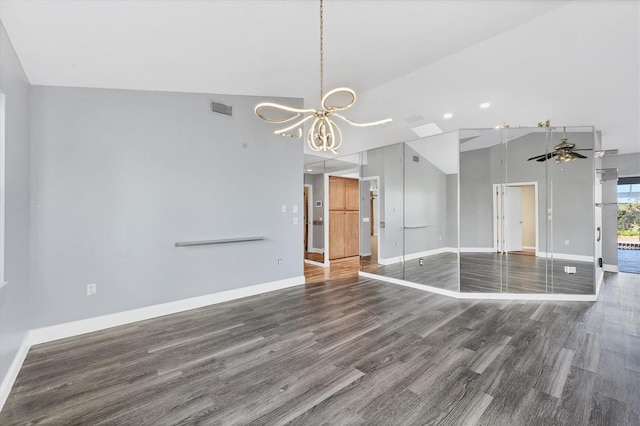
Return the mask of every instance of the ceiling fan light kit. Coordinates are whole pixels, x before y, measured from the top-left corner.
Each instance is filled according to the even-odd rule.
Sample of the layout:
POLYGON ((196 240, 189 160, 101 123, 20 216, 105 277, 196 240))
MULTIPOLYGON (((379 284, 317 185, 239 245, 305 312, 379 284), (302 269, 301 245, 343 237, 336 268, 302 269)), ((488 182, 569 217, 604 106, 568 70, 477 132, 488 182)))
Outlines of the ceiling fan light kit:
POLYGON ((342 133, 332 117, 336 117, 354 126, 361 127, 373 126, 387 123, 392 121, 390 118, 372 122, 362 123, 353 121, 336 112, 348 109, 356 102, 356 94, 352 89, 344 87, 334 89, 324 94, 324 81, 323 17, 323 0, 320 0, 320 87, 321 109, 305 108, 298 108, 267 102, 256 105, 254 112, 261 119, 269 123, 276 124, 295 122, 283 128, 274 131, 275 135, 297 138, 302 138, 302 127, 304 123, 313 119, 311 126, 306 136, 306 140, 310 149, 314 151, 329 151, 335 154, 342 143, 342 133), (339 94, 347 96, 349 100, 343 104, 332 104, 331 97, 339 94), (267 110, 275 110, 275 114, 272 118, 268 116, 267 110), (296 133, 288 133, 293 130, 296 133))
MULTIPOLYGON (((554 151, 529 158, 527 161, 535 160, 538 162, 543 162, 555 157, 555 163, 558 164, 569 162, 577 158, 584 159, 589 158, 575 151, 592 151, 592 149, 575 149, 576 144, 569 143, 566 134, 566 126, 563 129, 563 137, 560 144, 559 144, 554 147, 554 151)), ((538 123, 538 127, 543 127, 542 123, 538 123)), ((548 127, 549 120, 544 125, 548 127)))

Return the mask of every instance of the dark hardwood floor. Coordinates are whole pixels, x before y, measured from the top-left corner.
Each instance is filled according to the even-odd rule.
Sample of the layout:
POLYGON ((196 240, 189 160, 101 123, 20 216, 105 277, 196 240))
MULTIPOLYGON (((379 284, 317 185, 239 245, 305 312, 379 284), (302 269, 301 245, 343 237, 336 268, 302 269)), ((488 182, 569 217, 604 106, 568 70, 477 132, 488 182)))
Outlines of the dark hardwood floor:
POLYGON ((458 291, 458 284, 461 292, 480 293, 492 292, 519 293, 594 294, 594 264, 585 262, 558 260, 550 260, 525 254, 511 254, 507 256, 495 253, 460 253, 460 285, 458 281, 457 253, 442 253, 423 258, 423 265, 416 259, 390 265, 382 265, 363 262, 362 267, 363 271, 453 291, 458 291), (567 274, 564 270, 565 265, 577 267, 577 274, 567 274))
POLYGON ((640 274, 608 275, 597 302, 463 301, 400 286, 355 277, 287 289, 32 347, 0 417, 0 424, 105 425, 242 424, 344 424, 527 425, 640 425, 640 274))
POLYGON ((462 292, 491 292, 524 293, 586 294, 594 294, 594 263, 554 259, 547 259, 534 256, 490 253, 460 253, 460 286, 462 292), (564 266, 575 266, 577 273, 569 274, 564 271, 564 266))

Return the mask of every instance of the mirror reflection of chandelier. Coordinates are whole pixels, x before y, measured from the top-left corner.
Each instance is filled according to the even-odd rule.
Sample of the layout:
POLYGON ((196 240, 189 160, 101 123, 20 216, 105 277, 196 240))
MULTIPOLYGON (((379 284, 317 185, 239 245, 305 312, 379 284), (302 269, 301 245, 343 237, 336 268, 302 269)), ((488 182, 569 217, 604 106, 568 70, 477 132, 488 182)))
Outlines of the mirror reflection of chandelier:
POLYGON ((255 108, 255 114, 264 121, 275 124, 287 123, 298 120, 286 127, 273 131, 277 135, 298 138, 302 138, 302 127, 304 123, 313 119, 312 124, 306 136, 306 140, 310 149, 314 151, 330 151, 337 155, 337 149, 342 145, 342 133, 332 118, 336 117, 354 126, 365 127, 383 124, 393 121, 389 118, 373 122, 363 123, 355 122, 336 112, 350 108, 356 102, 356 93, 351 89, 343 87, 334 89, 325 94, 323 82, 324 78, 323 21, 323 1, 320 0, 320 96, 322 109, 302 108, 296 108, 269 102, 257 104, 255 108), (338 103, 333 104, 331 97, 343 97, 346 96, 348 100, 342 104, 338 103), (270 117, 265 112, 270 110, 274 115, 270 117), (296 128, 296 133, 288 133, 296 128), (304 117, 308 112, 309 116, 304 117))

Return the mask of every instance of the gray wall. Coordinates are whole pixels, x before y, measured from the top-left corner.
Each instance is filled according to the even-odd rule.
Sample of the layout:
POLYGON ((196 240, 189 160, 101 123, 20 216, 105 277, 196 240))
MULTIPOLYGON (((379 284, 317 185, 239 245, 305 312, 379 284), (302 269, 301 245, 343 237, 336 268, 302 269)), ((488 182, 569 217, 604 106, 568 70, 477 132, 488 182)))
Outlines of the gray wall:
POLYGON ((35 326, 45 326, 303 275, 302 190, 303 145, 272 135, 274 127, 254 117, 254 104, 265 99, 250 97, 33 86, 32 91, 32 169, 33 291, 37 294, 35 326), (266 241, 196 247, 176 248, 174 242, 238 237, 265 236, 266 241), (234 105, 233 119, 210 112, 210 101, 214 100, 234 105), (97 295, 86 297, 86 284, 97 283, 97 295), (298 225, 293 225, 293 204, 299 206, 298 225), (287 213, 281 213, 281 205, 287 205, 287 213))
MULTIPOLYGON (((603 235, 602 239, 603 247, 603 260, 605 264, 612 265, 617 265, 618 261, 617 250, 617 205, 605 205, 603 208, 603 235)), ((603 168, 617 168, 619 177, 640 176, 640 153, 634 153, 604 157, 602 161, 603 168)), ((613 203, 617 202, 617 182, 614 180, 610 180, 603 183, 603 203, 613 203)))
POLYGON ((12 361, 27 331, 31 326, 30 279, 30 243, 29 239, 30 225, 29 211, 30 207, 29 156, 30 147, 29 136, 30 85, 3 26, 0 23, 0 91, 6 95, 5 168, 5 279, 9 284, 0 291, 0 381, 4 379, 12 361))

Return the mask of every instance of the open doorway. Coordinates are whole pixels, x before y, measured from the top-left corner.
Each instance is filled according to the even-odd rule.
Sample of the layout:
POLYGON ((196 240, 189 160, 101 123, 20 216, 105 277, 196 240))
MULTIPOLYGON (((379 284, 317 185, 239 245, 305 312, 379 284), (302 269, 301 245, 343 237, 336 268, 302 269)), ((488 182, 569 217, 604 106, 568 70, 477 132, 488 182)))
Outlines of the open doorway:
POLYGON ((534 256, 538 255, 539 236, 538 225, 538 193, 537 182, 518 182, 520 183, 498 184, 493 184, 494 232, 494 246, 495 252, 534 256))
POLYGON ((617 193, 618 212, 617 219, 617 238, 618 270, 621 272, 640 274, 640 176, 634 177, 622 177, 618 178, 617 193))

